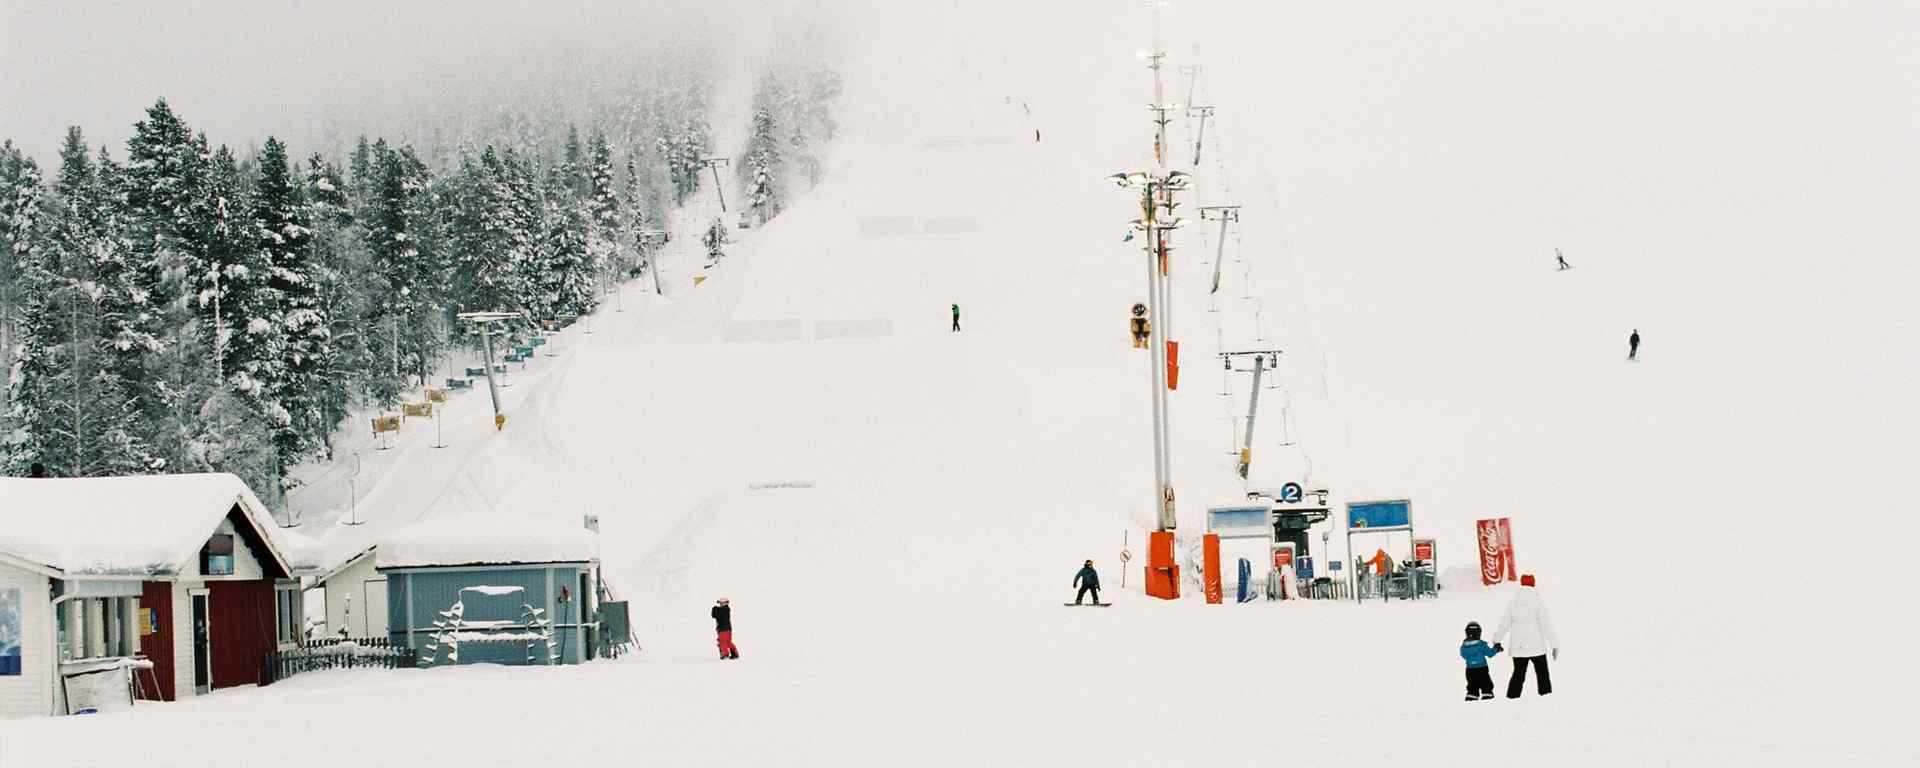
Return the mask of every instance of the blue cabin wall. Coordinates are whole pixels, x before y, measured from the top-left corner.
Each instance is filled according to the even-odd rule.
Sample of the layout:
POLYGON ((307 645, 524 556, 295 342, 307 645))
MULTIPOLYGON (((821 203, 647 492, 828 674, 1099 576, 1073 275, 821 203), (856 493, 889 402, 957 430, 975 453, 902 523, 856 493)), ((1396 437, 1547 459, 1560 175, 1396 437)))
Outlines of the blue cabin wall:
MULTIPOLYGON (((437 654, 426 647, 433 643, 434 622, 458 600, 463 602, 465 621, 521 620, 526 605, 546 610, 546 617, 555 622, 554 640, 559 664, 580 664, 586 643, 585 630, 567 625, 579 624, 582 595, 574 594, 564 606, 557 599, 563 586, 577 593, 582 575, 589 572, 584 565, 565 564, 534 566, 487 566, 386 570, 388 595, 389 637, 394 644, 412 646, 422 659, 435 658, 434 666, 448 665, 444 647, 437 654), (461 591, 475 586, 518 587, 523 591, 501 597, 461 591)), ((521 642, 464 642, 460 648, 459 664, 490 663, 521 666, 529 663, 527 645, 521 642)), ((532 664, 546 664, 548 652, 544 642, 535 642, 532 664)))

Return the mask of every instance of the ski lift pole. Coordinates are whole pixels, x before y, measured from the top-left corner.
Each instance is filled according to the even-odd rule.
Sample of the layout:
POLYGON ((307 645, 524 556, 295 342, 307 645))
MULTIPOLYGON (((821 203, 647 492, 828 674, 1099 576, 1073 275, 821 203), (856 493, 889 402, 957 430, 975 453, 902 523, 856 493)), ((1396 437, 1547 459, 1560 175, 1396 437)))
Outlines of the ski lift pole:
POLYGON ((1221 223, 1219 242, 1217 247, 1216 260, 1210 291, 1210 295, 1217 293, 1221 278, 1224 256, 1224 248, 1229 222, 1237 222, 1240 205, 1235 205, 1204 206, 1200 210, 1203 219, 1218 219, 1221 223))
POLYGON ((664 230, 651 229, 640 232, 647 249, 648 266, 653 278, 656 295, 663 295, 660 282, 659 267, 660 246, 666 242, 668 233, 664 230))
POLYGON ((724 191, 718 173, 718 168, 722 166, 730 166, 730 159, 721 157, 708 157, 699 161, 711 170, 714 178, 714 187, 718 195, 721 208, 723 213, 727 211, 724 195, 724 191))
POLYGON ((495 377, 491 339, 493 325, 506 320, 524 316, 521 312, 484 311, 457 314, 457 318, 475 324, 482 336, 484 360, 489 392, 494 414, 494 423, 497 430, 503 428, 505 420, 498 393, 498 386, 495 377))
POLYGON ((488 385, 492 408, 497 420, 501 413, 501 407, 498 392, 498 388, 494 374, 492 343, 491 345, 492 329, 484 324, 481 328, 484 353, 484 364, 486 368, 488 385))
POLYGON ((1251 461, 1252 449, 1260 388, 1260 383, 1265 367, 1265 355, 1256 355, 1247 421, 1244 437, 1244 444, 1240 455, 1239 474, 1243 480, 1248 477, 1251 461))
POLYGON ((1201 160, 1204 131, 1207 118, 1213 113, 1214 107, 1205 105, 1188 108, 1188 117, 1199 117, 1199 122, 1194 145, 1194 152, 1192 165, 1197 168, 1201 160))

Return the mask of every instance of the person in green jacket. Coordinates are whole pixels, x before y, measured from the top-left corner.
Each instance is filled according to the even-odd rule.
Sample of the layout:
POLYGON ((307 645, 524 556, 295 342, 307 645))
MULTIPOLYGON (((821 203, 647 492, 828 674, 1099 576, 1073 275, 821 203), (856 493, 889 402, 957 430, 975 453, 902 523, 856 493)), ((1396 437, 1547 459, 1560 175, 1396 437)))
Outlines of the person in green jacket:
POLYGON ((1074 584, 1078 589, 1074 605, 1081 605, 1084 597, 1091 591, 1093 597, 1093 603, 1099 605, 1099 578, 1094 566, 1093 561, 1089 559, 1083 565, 1074 578, 1074 584))
POLYGON ((952 305, 952 321, 951 332, 961 332, 960 317, 960 309, 957 303, 952 305))

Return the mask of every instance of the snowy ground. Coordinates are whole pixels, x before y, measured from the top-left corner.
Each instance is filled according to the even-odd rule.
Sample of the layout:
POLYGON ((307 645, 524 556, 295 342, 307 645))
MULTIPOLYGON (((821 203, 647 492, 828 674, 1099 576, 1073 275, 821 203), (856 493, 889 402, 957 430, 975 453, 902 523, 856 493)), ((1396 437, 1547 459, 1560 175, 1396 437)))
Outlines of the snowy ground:
MULTIPOLYGON (((1179 765, 1287 760, 1357 764, 1912 764, 1920 750, 1897 726, 1915 676, 1900 647, 1915 629, 1899 565, 1915 527, 1892 480, 1908 473, 1914 415, 1913 238, 1893 213, 1915 197, 1915 99, 1911 10, 1759 3, 1639 4, 1565 12, 1483 0, 1265 10, 1260 24, 1207 24, 1228 6, 1180 2, 1163 29, 1175 64, 1204 63, 1198 91, 1220 109, 1198 201, 1246 204, 1236 296, 1254 295, 1267 330, 1255 332, 1246 306, 1205 314, 1208 239, 1182 236, 1179 331, 1190 379, 1175 399, 1183 528, 1236 495, 1213 349, 1264 336, 1283 347, 1293 447, 1265 422, 1276 477, 1307 471, 1346 498, 1409 496, 1447 563, 1470 563, 1473 518, 1513 516, 1522 568, 1539 573, 1564 643, 1552 697, 1460 703, 1459 626, 1496 621, 1505 592, 1476 590, 1416 604, 1165 604, 1112 588, 1113 609, 1061 609, 1076 563, 1093 556, 1112 587, 1121 535, 1150 520, 1143 357, 1126 347, 1124 309, 1139 298, 1143 258, 1120 238, 1131 200, 1099 177, 1148 163, 1150 76, 1131 54, 1152 44, 1149 14, 1088 3, 877 9, 862 24, 885 30, 902 15, 941 35, 867 35, 849 81, 847 122, 824 185, 738 247, 705 284, 658 301, 637 285, 515 386, 505 433, 469 422, 459 441, 359 503, 376 520, 516 507, 554 516, 601 515, 608 575, 633 599, 643 654, 577 668, 323 674, 125 714, 0 725, 0 765, 203 764, 195 746, 243 732, 291 746, 276 762, 291 766, 369 762, 647 762, 674 765, 1179 765), (742 661, 715 660, 705 606, 732 597, 742 661), (1632 327, 1648 337, 1641 363, 1621 359, 1632 327), (946 332, 950 303, 962 304, 966 333, 946 332), (1577 269, 1549 270, 1557 244, 1577 269)), ((463 422, 484 414, 484 394, 463 396, 463 422)))

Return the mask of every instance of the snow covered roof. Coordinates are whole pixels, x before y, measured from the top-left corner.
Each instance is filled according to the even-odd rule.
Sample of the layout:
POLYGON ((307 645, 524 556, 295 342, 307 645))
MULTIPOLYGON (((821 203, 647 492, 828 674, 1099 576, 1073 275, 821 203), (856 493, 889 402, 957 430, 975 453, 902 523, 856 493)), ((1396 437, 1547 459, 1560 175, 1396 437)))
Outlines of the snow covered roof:
POLYGON ((290 568, 291 572, 297 574, 310 574, 320 572, 325 564, 325 547, 320 541, 295 530, 276 527, 271 535, 290 568))
POLYGON ((199 550, 236 505, 265 544, 265 555, 284 572, 293 572, 282 552, 282 532, 253 492, 234 474, 206 474, 44 479, 0 478, 0 552, 55 576, 161 576, 197 572, 199 550))
POLYGON ((375 565, 381 569, 415 567, 580 562, 597 561, 599 554, 598 535, 582 527, 536 517, 505 515, 443 515, 399 530, 382 539, 377 546, 375 565))

